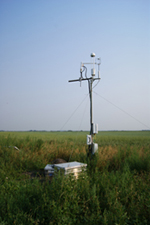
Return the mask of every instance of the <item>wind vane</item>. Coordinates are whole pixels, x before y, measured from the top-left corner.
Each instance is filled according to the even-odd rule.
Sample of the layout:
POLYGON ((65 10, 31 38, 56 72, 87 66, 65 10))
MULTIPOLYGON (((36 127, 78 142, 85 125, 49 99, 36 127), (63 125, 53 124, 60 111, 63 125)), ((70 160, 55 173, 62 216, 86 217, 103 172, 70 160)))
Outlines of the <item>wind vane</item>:
POLYGON ((78 79, 73 80, 69 80, 69 82, 75 82, 79 81, 81 86, 81 82, 87 80, 88 82, 89 91, 90 103, 90 135, 87 135, 87 144, 89 147, 89 153, 94 154, 98 151, 98 144, 96 143, 94 143, 94 136, 97 132, 98 134, 98 124, 94 124, 93 121, 93 113, 92 96, 92 86, 94 81, 97 80, 99 81, 100 79, 100 62, 101 64, 100 58, 97 58, 95 61, 95 53, 91 53, 91 57, 93 58, 93 62, 89 63, 81 63, 80 72, 80 78, 78 79), (86 64, 92 64, 93 66, 93 68, 91 70, 91 77, 88 77, 87 75, 87 71, 86 64), (96 72, 95 65, 99 66, 98 67, 98 74, 96 78, 96 72), (83 74, 84 72, 84 76, 83 78, 83 74))

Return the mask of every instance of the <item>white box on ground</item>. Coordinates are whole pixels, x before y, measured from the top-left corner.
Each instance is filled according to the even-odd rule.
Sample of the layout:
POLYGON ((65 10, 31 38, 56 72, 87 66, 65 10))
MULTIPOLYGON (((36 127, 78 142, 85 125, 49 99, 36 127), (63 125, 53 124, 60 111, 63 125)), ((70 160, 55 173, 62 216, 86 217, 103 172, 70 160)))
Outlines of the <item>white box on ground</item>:
POLYGON ((64 175, 71 174, 75 176, 77 178, 78 178, 78 174, 81 172, 86 170, 87 164, 74 161, 74 162, 63 163, 59 164, 54 164, 54 170, 55 168, 59 171, 60 170, 64 175))
POLYGON ((54 168, 52 164, 47 164, 44 169, 45 171, 45 175, 53 176, 54 174, 54 168))

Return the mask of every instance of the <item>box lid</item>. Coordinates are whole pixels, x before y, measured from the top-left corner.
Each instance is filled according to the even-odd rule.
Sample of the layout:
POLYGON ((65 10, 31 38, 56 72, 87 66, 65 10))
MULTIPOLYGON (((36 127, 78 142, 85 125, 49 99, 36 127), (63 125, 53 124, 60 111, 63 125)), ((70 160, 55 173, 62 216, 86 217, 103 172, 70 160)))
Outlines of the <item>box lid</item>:
POLYGON ((70 169, 79 168, 86 167, 87 165, 87 164, 74 161, 74 162, 63 163, 59 164, 54 164, 54 168, 55 167, 59 169, 70 170, 70 169))

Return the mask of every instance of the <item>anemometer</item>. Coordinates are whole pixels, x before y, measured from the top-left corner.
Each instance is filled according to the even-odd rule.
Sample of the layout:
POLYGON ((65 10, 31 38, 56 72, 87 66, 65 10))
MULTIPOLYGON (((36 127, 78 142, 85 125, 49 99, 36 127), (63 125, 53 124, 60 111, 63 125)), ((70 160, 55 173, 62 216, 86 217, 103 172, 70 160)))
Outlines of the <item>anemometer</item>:
MULTIPOLYGON (((93 121, 93 113, 92 96, 92 86, 94 81, 97 80, 99 83, 100 79, 100 66, 101 62, 100 58, 97 58, 95 61, 95 53, 91 53, 92 62, 86 63, 82 63, 81 61, 80 71, 80 75, 79 79, 71 80, 68 81, 71 82, 75 82, 79 81, 81 87, 81 82, 84 81, 88 81, 89 94, 90 100, 90 133, 91 134, 87 135, 87 144, 89 147, 89 153, 94 154, 98 151, 98 144, 96 143, 94 143, 94 135, 98 133, 98 124, 94 124, 93 121), (93 65, 93 68, 91 68, 91 75, 92 76, 88 77, 87 72, 87 67, 84 65, 88 65, 89 64, 93 65), (95 70, 96 64, 98 67, 98 73, 96 78, 96 68, 95 70)), ((95 87, 97 85, 96 83, 95 87)))

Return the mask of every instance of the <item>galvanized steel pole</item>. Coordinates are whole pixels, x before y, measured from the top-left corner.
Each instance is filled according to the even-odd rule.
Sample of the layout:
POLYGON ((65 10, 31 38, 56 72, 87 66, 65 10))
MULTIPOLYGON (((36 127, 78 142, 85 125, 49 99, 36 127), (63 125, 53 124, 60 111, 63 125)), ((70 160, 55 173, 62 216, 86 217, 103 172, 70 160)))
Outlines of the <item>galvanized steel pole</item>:
MULTIPOLYGON (((79 79, 71 80, 68 81, 70 82, 74 82, 79 81, 79 82, 87 80, 88 82, 89 91, 90 103, 90 134, 91 140, 90 145, 88 142, 89 148, 89 152, 93 154, 94 154, 93 151, 95 145, 97 145, 93 143, 93 137, 95 133, 93 132, 96 132, 94 128, 93 119, 93 110, 92 93, 92 85, 95 80, 100 80, 100 73, 99 69, 100 61, 97 63, 95 62, 95 58, 93 62, 94 63, 81 63, 81 66, 80 71, 81 75, 79 79), (93 69, 91 69, 91 75, 92 75, 89 79, 87 76, 86 71, 87 73, 87 69, 84 65, 86 64, 93 64, 93 69), (94 78, 95 76, 95 70, 94 65, 97 64, 98 66, 98 78, 94 78), (85 70, 85 78, 83 78, 82 74, 85 70)), ((91 57, 95 57, 95 53, 93 53, 92 52, 91 57)), ((100 58, 97 59, 100 60, 100 58)), ((98 133, 98 130, 97 131, 98 133)))

